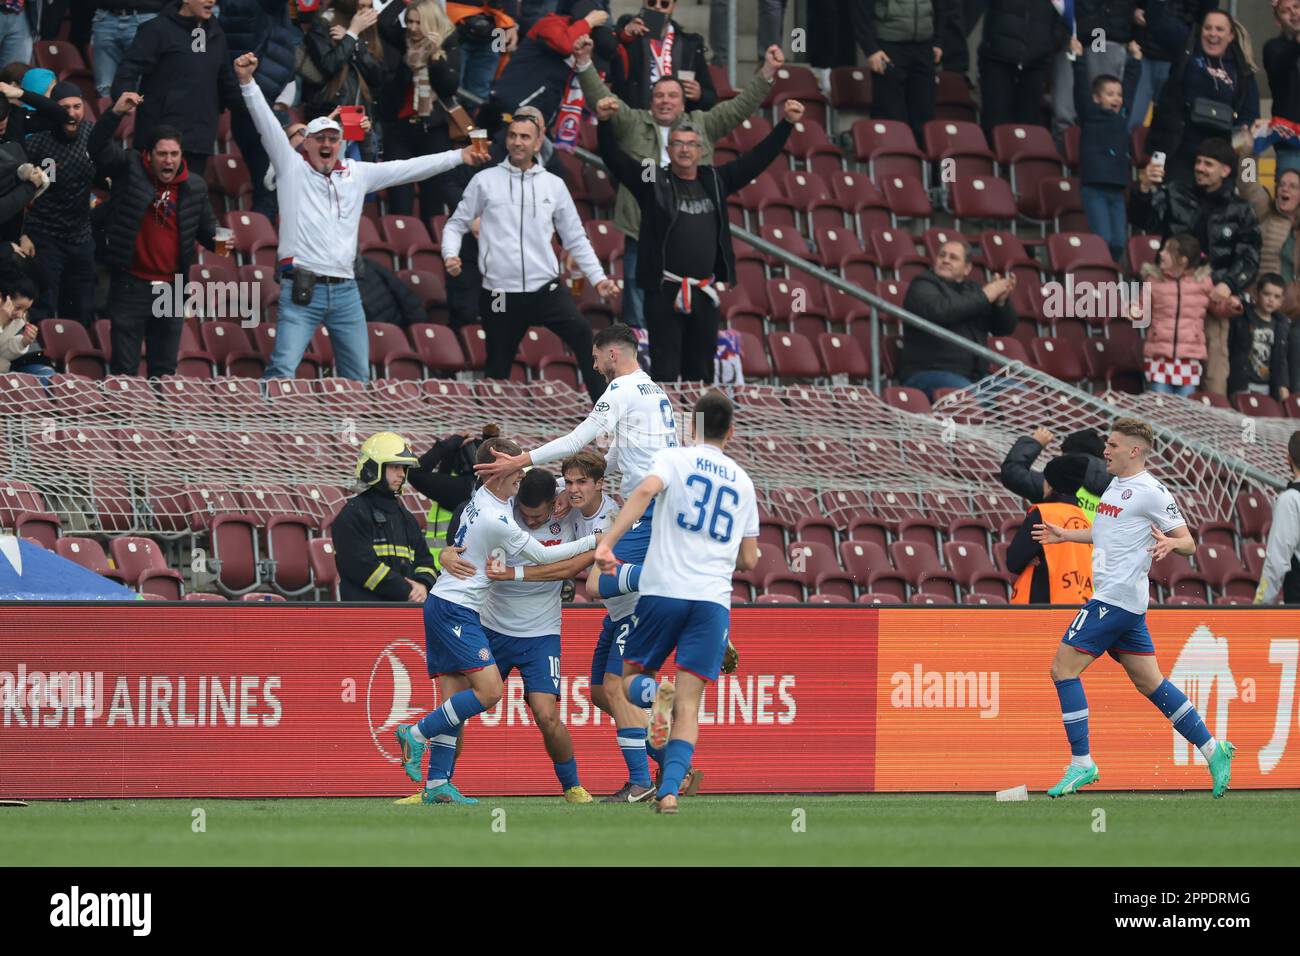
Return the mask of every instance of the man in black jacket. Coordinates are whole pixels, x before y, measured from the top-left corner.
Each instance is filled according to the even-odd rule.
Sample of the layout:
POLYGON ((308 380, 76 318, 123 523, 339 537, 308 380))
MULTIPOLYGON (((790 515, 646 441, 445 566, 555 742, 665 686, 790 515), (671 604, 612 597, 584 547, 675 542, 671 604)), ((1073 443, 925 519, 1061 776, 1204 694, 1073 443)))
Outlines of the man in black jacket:
POLYGON ((695 74, 689 79, 681 79, 686 98, 686 111, 711 109, 717 103, 717 94, 708 68, 704 41, 701 35, 687 32, 672 18, 677 6, 677 0, 644 0, 644 8, 663 15, 666 19, 663 35, 652 36, 645 22, 639 17, 622 17, 618 22, 618 32, 623 55, 615 57, 611 65, 610 87, 622 100, 634 109, 649 109, 651 89, 661 76, 679 75, 684 71, 695 74))
POLYGON ((364 312, 367 322, 387 323, 407 329, 414 324, 427 322, 428 318, 418 297, 389 269, 377 262, 365 258, 359 259, 355 272, 364 312))
MULTIPOLYGON (((1183 232, 1197 237, 1206 253, 1216 287, 1211 294, 1211 306, 1229 304, 1235 312, 1242 306, 1242 296, 1258 275, 1262 242, 1259 224, 1251 205, 1236 194, 1236 155, 1228 142, 1218 138, 1203 140, 1197 150, 1194 169, 1195 185, 1165 180, 1165 168, 1151 163, 1139 173, 1139 191, 1131 197, 1131 215, 1135 228, 1167 238, 1183 232)), ((1228 368, 1214 356, 1227 356, 1227 322, 1207 317, 1205 335, 1210 360, 1202 386, 1204 390, 1226 395, 1228 368)))
MULTIPOLYGON (((1044 472, 1032 471, 1032 465, 1053 439, 1053 433, 1045 427, 1038 427, 1032 435, 1019 437, 1007 454, 1001 467, 1000 481, 1008 490, 1032 503, 1044 501, 1044 472)), ((1061 456, 1078 456, 1087 462, 1075 502, 1091 516, 1095 514, 1097 501, 1111 480, 1102 455, 1105 443, 1094 429, 1082 429, 1066 436, 1061 442, 1061 456)))
POLYGON ((185 314, 171 295, 161 297, 155 294, 155 284, 163 282, 170 293, 179 274, 184 284, 194 257, 195 241, 213 250, 216 224, 203 179, 190 175, 183 157, 182 133, 164 125, 154 125, 147 147, 138 152, 124 150, 113 139, 123 117, 133 111, 141 101, 140 94, 127 91, 96 123, 89 139, 89 150, 99 174, 112 180, 113 189, 107 212, 104 259, 111 272, 109 303, 112 343, 111 374, 135 375, 139 367, 141 343, 147 340, 148 377, 157 378, 175 373, 185 314))
MULTIPOLYGON (((903 304, 905 309, 983 347, 989 334, 1008 335, 1015 329, 1018 318, 1009 301, 1015 286, 1015 276, 997 276, 983 287, 968 278, 972 268, 969 250, 963 241, 953 240, 940 247, 933 266, 912 280, 903 304)), ((920 389, 932 400, 937 389, 966 387, 986 375, 986 360, 909 323, 904 328, 904 338, 898 376, 903 385, 920 389)))
POLYGON ((924 146, 924 124, 934 118, 936 91, 935 73, 943 53, 940 38, 941 21, 957 16, 950 0, 904 0, 882 4, 871 0, 856 0, 852 5, 854 32, 872 73, 872 114, 874 118, 897 120, 910 124, 918 146, 924 146))
POLYGON ((1004 123, 1043 125, 1042 99, 1054 55, 1066 48, 1069 39, 1067 26, 1051 0, 992 0, 984 20, 982 40, 978 50, 979 80, 982 101, 981 122, 989 139, 993 128, 1004 123))
POLYGON ((201 178, 212 151, 221 111, 229 107, 233 116, 246 111, 234 73, 224 31, 212 15, 215 0, 182 0, 139 28, 115 75, 111 95, 115 104, 126 91, 140 92, 143 98, 135 120, 134 143, 142 145, 148 143, 153 125, 169 125, 179 130, 187 146, 185 161, 190 174, 201 178))
POLYGON ((645 292, 645 314, 653 377, 663 383, 677 380, 713 382, 719 320, 716 283, 734 281, 736 270, 726 203, 727 196, 746 185, 777 159, 794 126, 803 115, 804 105, 793 99, 784 102, 784 119, 749 153, 719 167, 699 164, 704 133, 691 122, 673 127, 667 138, 668 167, 655 168, 636 161, 618 146, 609 119, 618 110, 618 100, 610 96, 597 104, 601 156, 614 177, 634 195, 642 211, 635 282, 645 292))
POLYGON ((64 125, 29 136, 24 146, 33 166, 52 171, 50 188, 30 206, 25 228, 36 248, 34 277, 41 293, 32 316, 34 322, 57 315, 90 326, 93 320, 95 283, 94 246, 90 223, 90 193, 96 170, 87 151, 92 124, 84 119, 85 107, 80 88, 68 81, 54 86, 51 96, 66 112, 64 125))
POLYGON ((389 431, 371 436, 362 446, 355 477, 367 489, 347 502, 332 523, 331 529, 340 581, 340 596, 343 601, 381 601, 423 603, 437 576, 434 561, 417 522, 400 497, 408 469, 418 461, 404 438, 389 431))

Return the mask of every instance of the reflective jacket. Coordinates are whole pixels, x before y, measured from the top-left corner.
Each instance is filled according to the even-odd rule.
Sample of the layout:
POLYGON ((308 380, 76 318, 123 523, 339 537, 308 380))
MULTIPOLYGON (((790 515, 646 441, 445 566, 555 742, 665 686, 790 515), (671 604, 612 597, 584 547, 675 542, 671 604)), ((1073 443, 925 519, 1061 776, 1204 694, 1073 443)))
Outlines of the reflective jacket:
POLYGON ((400 499, 394 496, 381 482, 347 502, 334 520, 331 530, 340 582, 340 596, 343 601, 408 601, 410 592, 408 578, 432 587, 437 574, 432 557, 417 521, 400 499))

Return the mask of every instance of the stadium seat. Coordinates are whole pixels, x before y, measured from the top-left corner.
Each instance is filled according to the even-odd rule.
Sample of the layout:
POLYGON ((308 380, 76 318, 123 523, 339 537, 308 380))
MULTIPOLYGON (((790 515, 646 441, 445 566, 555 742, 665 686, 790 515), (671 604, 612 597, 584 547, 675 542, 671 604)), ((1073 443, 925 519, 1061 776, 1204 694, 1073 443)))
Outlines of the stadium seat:
POLYGON ((241 601, 251 603, 272 603, 285 602, 286 598, 282 595, 265 592, 251 592, 242 595, 241 601))
POLYGON ((830 377, 844 376, 852 380, 866 380, 871 374, 870 362, 858 340, 850 336, 837 333, 821 333, 816 341, 823 367, 830 377))
POLYGON ((930 162, 940 164, 941 182, 951 182, 961 178, 996 175, 995 159, 980 126, 976 123, 941 119, 927 121, 923 131, 925 151, 930 162))
POLYGON ((760 543, 758 550, 758 559, 755 568, 745 571, 737 571, 733 580, 745 582, 756 589, 762 588, 764 580, 771 575, 781 573, 789 573, 789 566, 785 563, 784 551, 767 547, 760 543))
POLYGON ((934 210, 925 187, 919 178, 898 171, 883 177, 880 182, 891 217, 891 223, 896 226, 901 222, 909 220, 920 220, 923 228, 928 228, 934 210))
POLYGON ((940 565, 935 546, 916 541, 896 541, 889 546, 889 552, 893 565, 906 579, 913 588, 917 587, 921 578, 926 575, 944 573, 944 569, 940 565))
POLYGON ((62 532, 62 521, 56 513, 46 513, 24 512, 16 516, 13 530, 17 536, 37 542, 47 550, 56 551, 62 532))
POLYGON ((56 542, 53 550, 62 557, 98 574, 124 584, 125 579, 121 572, 111 567, 101 544, 96 539, 85 537, 60 537, 56 542))
POLYGON ((1211 592, 1211 583, 1200 572, 1190 569, 1181 569, 1171 574, 1166 592, 1166 602, 1171 603, 1180 599, 1194 604, 1205 604, 1209 603, 1211 592))
POLYGON ((179 600, 183 593, 183 583, 180 573, 168 568, 165 557, 155 542, 147 538, 128 536, 112 538, 109 545, 114 565, 121 574, 125 584, 143 593, 154 593, 166 596, 174 594, 170 599, 179 600))
POLYGON ((871 118, 859 120, 852 125, 850 135, 856 161, 865 165, 872 180, 878 182, 884 176, 901 174, 910 175, 925 183, 926 169, 925 157, 918 148, 911 127, 900 121, 871 118))
POLYGON ((845 110, 865 113, 870 111, 872 100, 871 72, 865 67, 851 66, 839 66, 831 69, 829 80, 830 94, 830 104, 837 110, 845 110))
POLYGON ((184 596, 183 600, 197 602, 224 602, 230 600, 224 596, 219 594, 206 592, 189 592, 184 596))
POLYGON ((864 514, 853 517, 848 528, 848 540, 856 542, 874 544, 884 553, 892 537, 891 526, 889 522, 870 514, 864 514))
POLYGON ((433 270, 402 270, 397 273, 398 278, 420 301, 430 322, 446 325, 450 322, 445 284, 441 267, 433 270))
POLYGON ((964 595, 962 603, 968 605, 1007 605, 1008 601, 1006 598, 996 594, 974 593, 968 593, 964 595))
POLYGON ((783 379, 807 378, 811 379, 821 377, 824 372, 813 345, 805 336, 791 332, 772 332, 766 338, 777 377, 783 379))
POLYGON ((994 573, 998 570, 994 565, 985 547, 960 541, 949 541, 942 546, 946 564, 964 589, 971 589, 975 578, 979 575, 994 573))
MULTIPOLYGON (((1197 545, 1195 556, 1195 567, 1218 593, 1224 593, 1232 583, 1242 585, 1244 590, 1252 594, 1257 583, 1257 578, 1251 575, 1244 567, 1241 559, 1234 550, 1217 545, 1202 542, 1197 545)), ((1203 529, 1197 528, 1197 535, 1202 534, 1203 529)))
POLYGON ((1048 337, 1043 337, 1035 341, 1031 351, 1034 366, 1046 373, 1069 384, 1078 383, 1088 378, 1088 370, 1082 350, 1067 340, 1048 337))
POLYGON ((829 227, 814 227, 813 234, 819 263, 825 268, 832 270, 838 269, 845 258, 863 252, 862 245, 852 228, 838 225, 829 227))
POLYGON ((415 381, 425 378, 425 370, 418 354, 414 351, 401 327, 389 323, 367 322, 366 326, 369 340, 369 357, 372 370, 376 378, 415 381))
POLYGON ((460 327, 458 334, 466 359, 466 369, 473 371, 482 371, 486 363, 486 337, 482 326, 477 324, 460 327))
POLYGON ((430 271, 438 269, 442 264, 432 237, 419 217, 390 214, 379 217, 379 234, 393 249, 407 269, 430 271))
POLYGON ((899 409, 919 414, 929 414, 931 410, 930 403, 924 392, 918 389, 904 386, 889 386, 884 389, 881 396, 885 403, 899 409))
POLYGON ((86 327, 75 321, 59 318, 48 318, 39 322, 40 343, 47 355, 64 368, 67 373, 94 379, 102 379, 106 373, 108 360, 104 352, 92 344, 86 327))
MULTIPOLYGON (((275 228, 265 216, 253 211, 236 210, 228 213, 222 217, 223 224, 232 230, 234 250, 238 253, 241 264, 258 263, 271 266, 276 266, 278 240, 275 228)), ((362 227, 370 221, 363 218, 362 227)))
POLYGON ((1231 397, 1232 404, 1239 411, 1245 415, 1253 417, 1280 418, 1284 417, 1282 407, 1277 400, 1268 395, 1249 392, 1238 392, 1231 397))
POLYGON ((330 538, 314 538, 308 542, 308 558, 313 584, 316 589, 323 589, 330 598, 337 599, 338 587, 338 577, 333 544, 330 538))
MULTIPOLYGON (((821 515, 806 515, 798 520, 795 526, 794 535, 795 540, 791 541, 791 548, 800 543, 805 543, 822 545, 833 553, 838 544, 836 524, 830 519, 821 515)), ((834 565, 838 569, 839 565, 834 565)))
POLYGON ((807 601, 810 604, 823 604, 850 605, 854 603, 854 598, 837 593, 825 593, 820 591, 809 595, 807 601))
POLYGON ((1045 235, 1049 229, 1057 233, 1087 230, 1088 224, 1082 203, 1080 182, 1076 179, 1056 177, 1046 177, 1037 183, 1040 216, 1043 221, 1042 228, 1045 235))
POLYGON ((211 355, 218 368, 229 375, 253 379, 259 379, 265 370, 265 361, 260 352, 254 349, 245 331, 237 321, 226 319, 215 319, 201 323, 201 338, 204 351, 211 355))
MULTIPOLYGON (((1271 520, 1271 504, 1267 497, 1259 492, 1251 490, 1244 490, 1238 496, 1235 509, 1240 533, 1243 538, 1263 540, 1265 527, 1271 520)), ((1243 555, 1249 562, 1249 555, 1243 555)), ((1253 568, 1252 573, 1258 573, 1253 568)))
POLYGON ((926 593, 918 592, 912 596, 909 603, 916 605, 952 605, 956 603, 954 599, 946 594, 938 593, 926 593))
POLYGON ((209 526, 212 550, 212 563, 217 572, 217 586, 230 596, 238 596, 262 586, 264 582, 261 576, 261 563, 256 525, 251 516, 227 513, 215 515, 209 526))
POLYGON ((1010 187, 1004 180, 994 177, 982 176, 951 183, 950 197, 952 212, 955 218, 955 227, 960 233, 967 230, 971 221, 1007 223, 1013 222, 1017 214, 1017 206, 1010 187))

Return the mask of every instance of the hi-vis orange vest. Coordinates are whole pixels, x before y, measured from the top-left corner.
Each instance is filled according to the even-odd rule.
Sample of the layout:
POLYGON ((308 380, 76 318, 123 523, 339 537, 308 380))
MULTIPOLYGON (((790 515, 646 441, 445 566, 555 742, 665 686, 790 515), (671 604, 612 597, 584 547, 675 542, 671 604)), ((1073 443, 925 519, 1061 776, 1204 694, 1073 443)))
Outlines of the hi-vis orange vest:
MULTIPOLYGON (((1050 600, 1051 604, 1082 605, 1091 598, 1093 592, 1092 569, 1092 545, 1086 543, 1065 542, 1043 546, 1050 587, 1050 600)), ((1045 522, 1069 529, 1079 529, 1091 527, 1085 510, 1073 504, 1055 502, 1036 505, 1045 522)), ((1030 604, 1034 568, 1032 564, 1023 570, 1013 587, 1011 604, 1030 604)))

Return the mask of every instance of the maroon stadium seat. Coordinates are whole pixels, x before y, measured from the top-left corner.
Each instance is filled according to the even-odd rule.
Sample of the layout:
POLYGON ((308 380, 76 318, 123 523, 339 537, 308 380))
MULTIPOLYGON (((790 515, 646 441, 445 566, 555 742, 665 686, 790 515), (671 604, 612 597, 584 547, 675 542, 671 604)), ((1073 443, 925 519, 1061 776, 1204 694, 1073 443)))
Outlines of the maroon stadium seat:
POLYGON ((410 326, 409 332, 419 360, 429 371, 439 374, 453 374, 465 368, 465 359, 455 333, 449 327, 426 322, 410 326))
POLYGON ((41 345, 49 356, 69 373, 95 379, 103 378, 107 368, 107 358, 104 352, 93 345, 86 327, 75 321, 59 318, 48 318, 39 323, 41 345))
POLYGON ((1259 417, 1278 418, 1285 417, 1282 408, 1279 402, 1268 395, 1249 392, 1238 392, 1232 396, 1232 404, 1239 411, 1245 415, 1252 417, 1259 417))
POLYGON ((110 551, 115 565, 127 585, 140 591, 165 595, 174 594, 174 599, 179 600, 183 591, 181 574, 167 567, 166 560, 157 544, 148 538, 125 536, 110 540, 110 551))
POLYGON ((473 324, 462 327, 459 331, 460 342, 467 360, 465 367, 469 370, 476 371, 481 371, 486 363, 486 339, 482 325, 473 324))
POLYGON ((996 222, 1010 222, 1016 220, 1017 206, 1010 186, 1003 180, 995 177, 981 176, 968 179, 960 179, 951 184, 951 201, 956 229, 964 231, 963 221, 996 222))
POLYGON ((1243 538, 1263 539, 1265 526, 1271 521, 1271 504, 1267 497, 1258 491, 1244 490, 1239 495, 1236 502, 1236 511, 1239 528, 1243 538))
POLYGON ((830 74, 830 103, 837 110, 850 110, 864 113, 870 111, 872 100, 871 72, 865 67, 851 66, 833 67, 830 74))
MULTIPOLYGON (((950 168, 956 179, 974 176, 991 176, 996 174, 995 161, 981 127, 976 123, 942 119, 927 121, 924 127, 924 146, 929 160, 940 165, 942 170, 947 159, 952 161, 950 168)), ((951 178, 942 181, 955 181, 951 178)))
POLYGON ((824 372, 813 345, 805 336, 791 332, 771 332, 766 339, 771 353, 777 376, 782 379, 799 378, 816 378, 821 376, 824 372))
POLYGON ((418 381, 425 377, 425 370, 419 356, 412 348, 402 329, 398 326, 389 323, 367 322, 370 364, 377 378, 418 381))
POLYGON ((237 595, 250 591, 262 585, 259 548, 255 522, 250 515, 225 513, 216 515, 211 521, 210 526, 213 559, 218 568, 217 585, 228 594, 237 595))
POLYGON ((331 538, 316 538, 309 541, 308 548, 309 563, 315 588, 326 590, 330 597, 337 598, 338 580, 334 549, 331 538))
POLYGON ((229 375, 255 379, 260 378, 265 369, 265 362, 260 352, 255 349, 239 322, 227 319, 217 319, 203 322, 200 327, 204 350, 211 355, 219 368, 229 375))
POLYGON ((380 236, 390 245, 406 267, 412 270, 435 270, 442 264, 432 237, 419 217, 390 214, 381 217, 379 221, 380 236))
POLYGON ((91 571, 120 582, 125 580, 122 574, 109 566, 109 562, 101 544, 96 539, 85 537, 62 537, 56 541, 54 550, 62 557, 74 562, 91 571))

